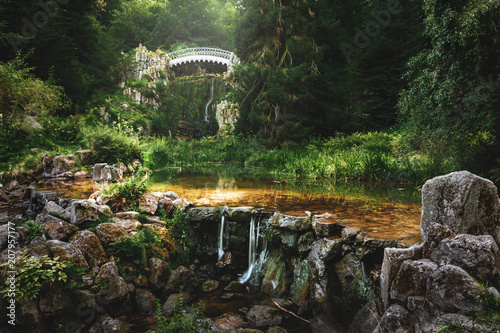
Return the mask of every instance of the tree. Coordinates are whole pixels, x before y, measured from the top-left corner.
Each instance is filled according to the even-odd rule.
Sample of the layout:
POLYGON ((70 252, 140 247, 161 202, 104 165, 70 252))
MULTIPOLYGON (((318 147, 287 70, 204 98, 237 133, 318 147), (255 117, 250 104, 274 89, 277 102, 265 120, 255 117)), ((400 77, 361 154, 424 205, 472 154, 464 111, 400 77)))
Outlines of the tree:
POLYGON ((416 54, 424 46, 421 1, 411 1, 402 5, 380 0, 367 2, 358 0, 348 2, 335 0, 270 2, 255 0, 243 2, 244 13, 236 29, 236 49, 244 64, 235 75, 241 87, 237 100, 240 104, 241 123, 239 129, 244 132, 259 132, 266 137, 297 140, 312 134, 328 136, 338 131, 345 132, 386 128, 396 124, 396 106, 398 93, 404 86, 401 76, 407 59, 416 54))
MULTIPOLYGON (((26 60, 30 66, 35 68, 35 72, 40 78, 45 79, 54 78, 64 89, 66 94, 75 102, 73 112, 77 111, 78 105, 84 105, 93 93, 95 88, 94 83, 98 83, 101 88, 103 84, 109 87, 116 83, 109 80, 109 69, 119 61, 120 51, 109 39, 105 40, 103 23, 109 20, 106 10, 107 3, 99 0, 90 1, 86 0, 59 1, 43 2, 32 0, 23 1, 3 0, 0 6, 0 13, 3 24, 3 34, 5 38, 1 41, 4 47, 0 48, 0 59, 6 61, 14 58, 17 52, 30 55, 26 60)), ((110 2, 115 5, 115 0, 110 2)))
POLYGON ((427 0, 424 7, 426 15, 425 32, 431 41, 431 46, 410 60, 406 77, 410 86, 400 94, 399 107, 408 132, 408 140, 413 148, 418 148, 434 156, 456 161, 463 167, 469 167, 478 172, 485 172, 493 166, 495 156, 498 156, 500 135, 499 117, 500 103, 499 83, 500 67, 500 34, 498 30, 500 23, 500 2, 483 0, 463 1, 447 1, 427 0))

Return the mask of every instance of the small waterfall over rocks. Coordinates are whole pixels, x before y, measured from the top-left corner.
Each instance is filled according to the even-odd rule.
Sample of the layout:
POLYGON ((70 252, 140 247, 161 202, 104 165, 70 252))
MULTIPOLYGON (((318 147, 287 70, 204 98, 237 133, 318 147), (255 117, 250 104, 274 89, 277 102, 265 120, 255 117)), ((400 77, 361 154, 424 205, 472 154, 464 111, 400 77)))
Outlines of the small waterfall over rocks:
POLYGON ((207 264, 202 267, 215 267, 206 271, 213 279, 222 281, 224 276, 229 275, 239 283, 257 287, 260 291, 273 297, 288 299, 303 311, 310 311, 314 314, 319 314, 334 310, 343 314, 350 321, 358 309, 376 296, 379 282, 378 278, 383 258, 384 247, 396 246, 397 241, 373 239, 363 234, 360 229, 346 226, 338 223, 338 219, 328 215, 317 215, 307 213, 302 216, 293 216, 280 213, 260 210, 250 207, 202 207, 190 209, 187 219, 194 222, 195 232, 200 238, 196 240, 204 250, 204 254, 199 254, 196 259, 207 264))
POLYGON ((204 120, 206 122, 208 122, 208 108, 210 104, 213 100, 214 96, 214 78, 212 78, 211 81, 211 92, 210 97, 205 107, 205 111, 204 120))
POLYGON ((224 251, 223 247, 224 243, 225 231, 226 230, 225 225, 226 215, 224 214, 226 209, 226 206, 224 206, 221 212, 221 216, 219 228, 218 248, 218 260, 222 260, 221 259, 225 252, 224 251))
POLYGON ((261 221, 260 219, 255 223, 256 217, 254 213, 251 217, 249 232, 248 261, 248 268, 242 275, 239 280, 240 283, 245 283, 249 282, 251 285, 258 286, 260 282, 259 276, 261 271, 262 266, 265 261, 267 252, 267 242, 265 238, 260 231, 261 221))

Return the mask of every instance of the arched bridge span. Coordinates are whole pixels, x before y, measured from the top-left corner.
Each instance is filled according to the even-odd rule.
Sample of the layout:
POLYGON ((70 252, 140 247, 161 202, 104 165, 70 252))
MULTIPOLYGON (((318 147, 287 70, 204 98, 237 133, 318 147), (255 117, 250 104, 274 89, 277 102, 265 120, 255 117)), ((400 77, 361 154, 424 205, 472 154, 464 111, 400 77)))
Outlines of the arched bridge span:
POLYGON ((231 71, 234 65, 239 64, 240 60, 234 53, 221 49, 216 48, 200 47, 195 48, 191 48, 175 51, 167 54, 171 67, 191 62, 200 62, 204 61, 218 63, 222 64, 227 66, 228 71, 231 71))

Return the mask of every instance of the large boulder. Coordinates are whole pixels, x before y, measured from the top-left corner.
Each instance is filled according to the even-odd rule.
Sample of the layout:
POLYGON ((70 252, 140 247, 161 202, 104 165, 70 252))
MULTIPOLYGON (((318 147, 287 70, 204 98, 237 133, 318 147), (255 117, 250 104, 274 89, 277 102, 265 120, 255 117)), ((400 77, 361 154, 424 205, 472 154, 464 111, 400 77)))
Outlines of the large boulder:
POLYGON ((278 309, 269 306, 263 305, 256 305, 251 308, 247 313, 247 317, 254 325, 258 327, 262 326, 266 326, 281 325, 282 317, 278 309))
POLYGON ((439 315, 439 310, 433 303, 429 302, 427 296, 409 296, 408 298, 407 307, 410 312, 417 317, 419 323, 419 327, 422 332, 434 332, 436 325, 436 319, 439 315))
POLYGON ((180 198, 175 200, 172 203, 176 208, 183 212, 193 204, 190 202, 185 198, 180 198))
POLYGON ((59 240, 66 241, 74 233, 79 230, 76 226, 58 218, 54 218, 52 221, 44 225, 44 229, 47 233, 47 238, 54 240, 59 240))
POLYGON ((65 221, 57 217, 50 215, 38 214, 35 219, 35 222, 43 226, 47 225, 53 222, 54 222, 65 221))
POLYGON ((163 197, 158 200, 158 207, 157 212, 164 214, 165 216, 169 216, 174 210, 175 207, 173 203, 173 200, 167 197, 163 197))
POLYGON ((399 301, 407 305, 408 297, 413 296, 426 296, 427 279, 432 272, 438 268, 438 264, 426 259, 421 260, 407 260, 403 262, 396 277, 393 282, 390 292, 391 299, 399 301))
POLYGON ((299 261, 294 265, 293 274, 294 279, 290 287, 290 292, 291 300, 302 308, 306 309, 308 305, 308 301, 310 292, 309 283, 309 268, 308 264, 307 259, 299 261))
POLYGON ((54 157, 52 162, 53 164, 53 168, 51 171, 51 175, 55 177, 59 176, 71 171, 71 170, 75 168, 76 164, 74 160, 74 155, 71 154, 66 156, 62 155, 61 155, 54 157))
POLYGON ((81 289, 74 292, 75 299, 73 300, 77 306, 77 311, 80 316, 81 320, 88 324, 93 321, 100 315, 105 314, 104 303, 97 294, 89 290, 85 289, 81 289))
POLYGON ((92 157, 92 150, 88 149, 84 149, 86 150, 79 150, 74 152, 74 153, 79 161, 84 164, 84 165, 89 163, 92 157))
POLYGON ((287 229, 294 231, 302 231, 307 230, 311 228, 311 216, 305 216, 303 217, 287 215, 277 212, 276 212, 268 222, 269 227, 287 229))
POLYGON ((108 205, 98 205, 92 198, 87 200, 81 200, 73 201, 70 208, 71 216, 70 220, 72 224, 78 225, 89 222, 93 222, 98 221, 103 218, 103 215, 105 215, 109 218, 113 216, 113 215, 108 205))
POLYGON ((207 293, 215 291, 219 286, 220 285, 219 281, 215 280, 207 280, 202 284, 201 289, 203 292, 207 293))
POLYGON ((488 235, 477 236, 465 234, 462 234, 452 238, 443 239, 431 254, 430 258, 440 265, 451 264, 462 268, 474 276, 479 278, 484 277, 489 277, 500 274, 500 253, 497 245, 492 236, 488 235))
POLYGON ((314 215, 312 219, 312 227, 317 237, 340 236, 344 225, 340 224, 340 220, 338 216, 327 213, 320 215, 314 215))
POLYGON ((480 284, 465 271, 459 267, 451 265, 444 265, 435 270, 429 277, 427 285, 427 296, 429 300, 441 309, 447 312, 453 313, 470 314, 477 312, 482 309, 482 302, 480 295, 482 290, 480 284))
POLYGON ((422 257, 428 259, 430 258, 430 255, 443 239, 448 238, 453 238, 456 234, 452 230, 445 226, 437 223, 431 222, 428 226, 426 232, 423 245, 423 250, 422 257))
POLYGON ((191 302, 192 296, 190 293, 187 293, 183 292, 185 293, 180 293, 172 294, 168 297, 162 308, 166 316, 169 317, 173 316, 176 313, 174 312, 180 308, 178 307, 183 307, 187 305, 187 303, 191 302))
POLYGON ((150 287, 154 290, 158 290, 162 288, 166 285, 168 279, 169 273, 168 264, 162 260, 155 258, 149 258, 148 261, 148 270, 149 268, 148 280, 150 287))
POLYGON ((310 278, 310 298, 312 303, 311 305, 316 313, 323 313, 327 310, 328 298, 328 289, 327 258, 332 258, 340 254, 342 246, 342 243, 340 239, 331 239, 323 238, 314 243, 307 259, 310 278))
POLYGON ((244 223, 246 222, 250 222, 251 218, 254 213, 255 212, 254 207, 230 207, 226 209, 226 213, 228 217, 229 220, 233 222, 240 222, 244 223))
POLYGON ((169 295, 174 293, 178 293, 181 289, 185 292, 190 292, 194 291, 197 283, 197 279, 195 273, 191 270, 183 266, 179 266, 179 267, 171 272, 168 280, 165 286, 164 290, 164 294, 168 296, 169 295))
POLYGON ((108 246, 110 243, 115 242, 116 239, 127 235, 127 234, 123 226, 119 225, 115 223, 101 223, 96 228, 96 233, 101 242, 104 247, 108 246))
POLYGON ((41 212, 42 216, 51 215, 57 217, 66 221, 69 221, 71 216, 70 212, 59 205, 52 201, 48 201, 41 212))
POLYGON ((366 332, 370 333, 374 331, 380 321, 381 317, 379 313, 379 307, 376 299, 369 302, 359 310, 357 312, 349 328, 348 333, 359 333, 366 332))
POLYGON ((335 264, 335 270, 340 284, 341 292, 341 306, 345 317, 352 319, 357 310, 369 301, 375 298, 373 286, 370 277, 366 273, 359 258, 352 252, 348 252, 339 262, 335 264))
POLYGON ((118 165, 110 166, 105 163, 96 163, 93 168, 93 182, 119 182, 123 177, 123 168, 118 165))
POLYGON ((154 313, 155 312, 156 304, 156 298, 151 291, 150 291, 146 289, 137 289, 135 295, 135 297, 136 303, 140 313, 143 315, 149 315, 154 313))
POLYGON ((74 160, 74 155, 68 155, 66 156, 62 155, 53 157, 46 153, 42 158, 42 164, 44 173, 44 177, 52 178, 53 177, 72 176, 71 170, 75 168, 76 164, 74 160))
POLYGON ((384 256, 380 278, 380 290, 383 308, 384 310, 388 308, 389 304, 389 298, 391 285, 399 270, 404 261, 409 260, 417 260, 422 258, 423 245, 415 245, 411 247, 402 249, 400 248, 388 248, 384 249, 384 256))
POLYGON ((417 323, 417 318, 413 315, 405 308, 402 306, 397 304, 393 304, 386 310, 379 323, 373 333, 412 333, 416 332, 415 327, 417 323))
POLYGON ((139 210, 145 212, 149 214, 154 215, 158 208, 158 203, 161 198, 162 198, 161 194, 153 193, 145 193, 144 195, 140 197, 139 202, 139 210))
POLYGON ((61 261, 68 261, 72 263, 77 267, 88 267, 88 265, 83 254, 82 254, 81 250, 77 248, 71 244, 57 240, 50 240, 45 243, 47 247, 52 254, 54 258, 58 256, 61 261))
MULTIPOLYGON (((201 222, 206 223, 215 223, 221 220, 220 213, 220 209, 217 207, 196 207, 194 208, 190 208, 185 219, 190 222, 194 222, 199 223, 201 222)), ((170 198, 165 198, 168 199, 170 198)))
POLYGON ((107 262, 107 258, 106 253, 98 237, 92 232, 88 230, 82 230, 84 231, 79 231, 70 239, 70 243, 82 251, 87 261, 90 266, 99 266, 107 262))
POLYGON ((270 255, 265 265, 264 276, 261 285, 261 291, 268 294, 276 297, 280 297, 284 296, 287 292, 289 287, 287 283, 287 271, 286 264, 284 259, 279 251, 273 251, 270 255))
POLYGON ((118 273, 118 269, 114 262, 109 262, 101 266, 100 270, 96 277, 96 281, 101 281, 104 287, 99 295, 106 307, 108 313, 114 316, 122 315, 132 310, 132 306, 129 293, 130 291, 128 285, 118 273))
POLYGON ((90 328, 88 331, 90 333, 114 333, 118 332, 122 333, 126 333, 130 332, 129 326, 117 318, 113 318, 106 314, 98 319, 90 328))
POLYGON ((490 181, 466 171, 460 171, 451 173, 447 175, 436 177, 427 181, 422 188, 422 215, 421 222, 422 238, 425 239, 425 235, 429 226, 433 222, 438 223, 448 227, 454 232, 458 234, 486 235, 484 234, 495 235, 498 221, 498 195, 496 186, 490 181))
POLYGON ((71 300, 67 292, 64 291, 63 288, 58 286, 53 283, 44 283, 40 289, 39 300, 39 307, 45 319, 47 319, 50 324, 53 331, 58 332, 64 332, 64 329, 67 322, 72 319, 77 319, 75 311, 71 304, 71 300))
POLYGON ((244 325, 244 322, 240 315, 233 313, 227 313, 215 319, 214 323, 213 324, 217 330, 217 332, 226 332, 233 331, 238 328, 244 325))
POLYGON ((38 301, 34 300, 28 300, 20 299, 17 303, 13 314, 14 314, 16 326, 19 332, 46 333, 50 331, 41 311, 38 305, 38 301))

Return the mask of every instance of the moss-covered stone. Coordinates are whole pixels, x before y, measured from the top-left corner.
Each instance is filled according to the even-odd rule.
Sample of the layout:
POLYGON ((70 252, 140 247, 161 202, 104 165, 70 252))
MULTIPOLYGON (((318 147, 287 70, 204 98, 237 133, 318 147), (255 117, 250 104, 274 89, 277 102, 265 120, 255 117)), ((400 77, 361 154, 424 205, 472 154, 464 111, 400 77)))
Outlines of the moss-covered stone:
POLYGON ((271 253, 269 258, 266 264, 265 270, 264 277, 262 281, 261 288, 262 292, 266 293, 273 296, 280 297, 284 296, 287 292, 288 288, 287 279, 287 272, 285 260, 279 251, 275 251, 271 253))
POLYGON ((309 271, 307 259, 297 262, 294 266, 294 279, 291 285, 290 290, 290 294, 293 302, 303 308, 307 308, 309 296, 309 271))

